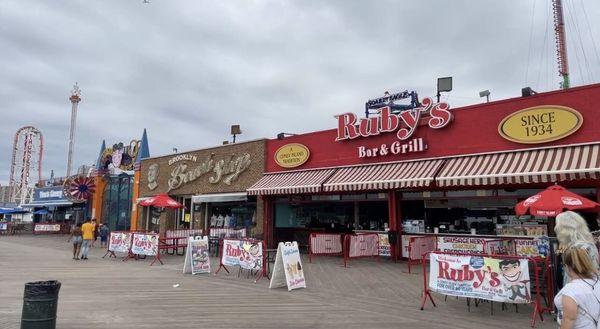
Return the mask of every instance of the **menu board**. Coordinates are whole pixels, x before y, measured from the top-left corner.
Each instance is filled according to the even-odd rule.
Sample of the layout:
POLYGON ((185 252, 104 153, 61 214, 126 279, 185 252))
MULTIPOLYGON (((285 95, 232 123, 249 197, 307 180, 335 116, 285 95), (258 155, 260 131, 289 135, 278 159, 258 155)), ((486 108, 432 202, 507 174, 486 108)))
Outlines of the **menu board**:
POLYGON ((208 236, 202 237, 188 237, 188 244, 185 257, 183 273, 189 273, 193 274, 204 273, 210 273, 210 260, 209 253, 208 236))
POLYGON ((442 252, 459 253, 469 253, 484 254, 484 241, 487 239, 483 238, 466 236, 438 236, 438 250, 442 252))
POLYGON ((378 250, 379 256, 391 257, 391 246, 389 242, 388 234, 386 233, 379 233, 379 248, 378 250))

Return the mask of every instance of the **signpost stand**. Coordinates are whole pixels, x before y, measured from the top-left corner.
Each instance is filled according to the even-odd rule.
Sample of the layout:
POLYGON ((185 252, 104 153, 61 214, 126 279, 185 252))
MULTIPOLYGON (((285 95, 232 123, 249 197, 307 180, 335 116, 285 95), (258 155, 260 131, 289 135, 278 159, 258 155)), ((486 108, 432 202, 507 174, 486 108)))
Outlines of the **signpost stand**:
POLYGON ((189 274, 210 273, 210 262, 208 242, 208 236, 201 237, 189 237, 187 246, 183 270, 183 274, 189 274))
POLYGON ((270 282, 269 288, 275 288, 287 286, 289 292, 290 290, 301 288, 306 288, 306 286, 304 274, 297 242, 280 242, 278 246, 274 267, 270 282))

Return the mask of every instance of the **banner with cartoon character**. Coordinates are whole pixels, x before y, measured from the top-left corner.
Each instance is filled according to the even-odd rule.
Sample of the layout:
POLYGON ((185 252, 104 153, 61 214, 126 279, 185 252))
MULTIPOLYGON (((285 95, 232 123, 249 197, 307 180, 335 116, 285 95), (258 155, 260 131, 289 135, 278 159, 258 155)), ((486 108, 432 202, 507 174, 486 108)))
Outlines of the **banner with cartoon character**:
POLYGON ((446 295, 471 298, 475 298, 508 303, 531 303, 531 295, 528 259, 504 258, 500 257, 494 258, 475 256, 459 256, 448 254, 431 253, 430 262, 429 285, 430 290, 446 295))
POLYGON ((0 222, 0 231, 6 231, 7 229, 7 224, 6 222, 2 222, 1 224, 0 222))
POLYGON ((127 232, 111 232, 110 235, 109 245, 108 250, 113 252, 128 253, 131 245, 132 234, 127 232))
POLYGON ((227 266, 239 266, 244 269, 251 270, 258 270, 262 269, 263 263, 263 254, 262 241, 256 240, 231 240, 225 239, 223 242, 223 246, 221 264, 227 266))
POLYGON ((183 273, 186 274, 210 273, 210 262, 209 253, 208 236, 202 237, 188 237, 188 244, 185 257, 183 273))
POLYGON ((159 235, 155 234, 133 233, 133 240, 131 248, 131 253, 139 255, 156 256, 158 253, 158 241, 159 235))
POLYGON ((306 284, 304 274, 297 242, 291 242, 279 243, 272 275, 269 288, 275 288, 287 286, 289 292, 290 290, 301 288, 306 288, 306 284))

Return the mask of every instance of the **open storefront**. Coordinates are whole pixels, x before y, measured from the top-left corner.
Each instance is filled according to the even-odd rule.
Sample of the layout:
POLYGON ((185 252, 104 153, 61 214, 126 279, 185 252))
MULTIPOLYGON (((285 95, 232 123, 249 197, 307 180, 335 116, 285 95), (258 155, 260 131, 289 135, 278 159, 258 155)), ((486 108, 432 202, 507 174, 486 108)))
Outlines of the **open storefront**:
MULTIPOLYGON (((379 111, 367 118, 359 118, 349 112, 336 117, 337 128, 267 141, 267 169, 264 177, 248 190, 249 194, 259 196, 265 200, 265 228, 270 246, 281 241, 296 240, 302 243, 310 232, 390 232, 393 255, 401 256, 411 236, 434 234, 441 236, 493 237, 506 236, 530 238, 552 234, 548 218, 515 215, 514 205, 552 184, 558 183, 592 200, 598 200, 600 181, 600 130, 594 117, 595 101, 600 95, 600 84, 453 109, 446 103, 436 103, 429 99, 421 100, 421 107, 396 112, 384 104, 379 111), (394 232, 401 235, 397 240, 394 232)), ((591 229, 598 228, 596 214, 584 214, 591 229)))
POLYGON ((244 236, 260 236, 262 232, 262 200, 254 196, 248 196, 246 190, 260 179, 264 171, 265 140, 260 140, 226 145, 217 147, 145 159, 141 163, 141 172, 138 202, 161 193, 166 193, 175 200, 181 203, 184 207, 179 209, 162 210, 151 207, 142 207, 137 219, 139 228, 164 234, 168 231, 179 230, 201 230, 206 233, 211 231, 218 232, 225 230, 244 231, 244 236))

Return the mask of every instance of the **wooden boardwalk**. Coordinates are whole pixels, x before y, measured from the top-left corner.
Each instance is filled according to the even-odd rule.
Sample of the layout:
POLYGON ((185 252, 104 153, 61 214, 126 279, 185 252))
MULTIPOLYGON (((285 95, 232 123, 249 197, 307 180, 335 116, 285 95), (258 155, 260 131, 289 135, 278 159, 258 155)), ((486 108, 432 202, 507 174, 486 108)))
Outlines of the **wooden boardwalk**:
MULTIPOLYGON (((382 261, 362 260, 352 261, 349 268, 344 269, 339 258, 317 257, 311 265, 305 257, 303 261, 308 288, 289 292, 285 289, 268 289, 268 282, 264 279, 255 284, 249 279, 221 273, 217 276, 182 274, 183 256, 165 256, 165 266, 149 266, 150 260, 123 262, 119 259, 101 259, 104 251, 98 248, 92 250, 89 261, 75 261, 71 259, 70 248, 65 236, 0 236, 0 329, 19 329, 24 283, 39 280, 59 280, 63 284, 60 293, 57 328, 65 329, 206 328, 480 328, 528 328, 532 308, 521 305, 517 314, 513 307, 502 312, 499 304, 494 304, 494 316, 490 315, 490 304, 486 303, 468 312, 464 300, 449 298, 445 303, 442 296, 434 295, 438 308, 427 306, 423 312, 418 309, 423 276, 407 274, 405 264, 382 261)), ((557 324, 547 317, 537 328, 554 328, 557 324)))

